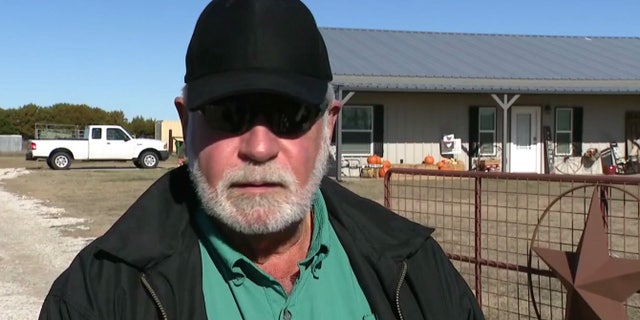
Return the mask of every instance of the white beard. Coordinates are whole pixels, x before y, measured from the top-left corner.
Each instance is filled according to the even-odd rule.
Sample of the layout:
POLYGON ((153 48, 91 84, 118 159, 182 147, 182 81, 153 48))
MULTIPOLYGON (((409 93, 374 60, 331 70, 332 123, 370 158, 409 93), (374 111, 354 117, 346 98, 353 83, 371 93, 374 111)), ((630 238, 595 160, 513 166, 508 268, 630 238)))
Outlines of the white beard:
POLYGON ((273 233, 281 231, 295 223, 301 221, 309 213, 315 194, 326 171, 327 164, 330 148, 329 130, 327 129, 328 117, 324 116, 322 121, 323 127, 322 139, 313 170, 306 185, 301 186, 289 168, 280 166, 272 162, 256 165, 245 163, 239 167, 231 169, 224 173, 221 181, 213 189, 208 183, 201 171, 197 161, 197 157, 189 157, 190 175, 205 212, 236 232, 249 235, 260 235, 273 233), (257 195, 240 192, 229 187, 234 184, 257 183, 278 184, 280 188, 257 195))

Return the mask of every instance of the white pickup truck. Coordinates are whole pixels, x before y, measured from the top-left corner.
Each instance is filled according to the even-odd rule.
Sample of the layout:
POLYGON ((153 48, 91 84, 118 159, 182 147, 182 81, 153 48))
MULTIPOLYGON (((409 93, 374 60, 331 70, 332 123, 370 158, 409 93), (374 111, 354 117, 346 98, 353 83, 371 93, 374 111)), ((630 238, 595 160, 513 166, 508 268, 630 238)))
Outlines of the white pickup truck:
POLYGON ((73 161, 115 161, 131 160, 137 168, 156 168, 159 162, 169 159, 169 153, 166 149, 166 144, 159 140, 149 139, 134 139, 122 126, 110 125, 90 125, 85 128, 82 139, 29 140, 29 150, 26 155, 27 160, 45 159, 49 167, 55 170, 68 169, 73 161))

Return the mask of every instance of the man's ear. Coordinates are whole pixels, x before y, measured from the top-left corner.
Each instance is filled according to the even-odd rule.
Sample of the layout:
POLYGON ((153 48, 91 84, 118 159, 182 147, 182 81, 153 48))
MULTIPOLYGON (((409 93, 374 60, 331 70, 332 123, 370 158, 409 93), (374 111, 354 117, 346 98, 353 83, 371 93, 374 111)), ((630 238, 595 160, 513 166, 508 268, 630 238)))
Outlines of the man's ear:
POLYGON ((187 133, 189 113, 184 103, 183 98, 182 96, 179 96, 174 99, 174 103, 175 107, 180 119, 182 127, 184 141, 186 141, 187 137, 187 133))
POLYGON ((327 111, 329 115, 329 122, 328 124, 329 128, 328 128, 331 133, 331 138, 333 138, 333 133, 335 132, 334 128, 341 109, 341 102, 338 100, 334 100, 327 111))

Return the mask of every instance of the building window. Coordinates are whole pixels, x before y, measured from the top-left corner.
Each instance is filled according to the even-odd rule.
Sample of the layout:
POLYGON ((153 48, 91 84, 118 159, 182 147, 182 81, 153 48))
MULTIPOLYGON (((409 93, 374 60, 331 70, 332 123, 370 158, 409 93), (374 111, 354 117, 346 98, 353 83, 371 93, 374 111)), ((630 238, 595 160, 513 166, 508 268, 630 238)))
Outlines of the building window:
POLYGON ((561 155, 565 156, 573 154, 572 146, 573 136, 573 122, 573 108, 557 108, 555 118, 555 133, 556 151, 556 155, 561 155))
POLYGON ((373 142, 373 106, 345 106, 342 110, 342 154, 347 155, 368 155, 372 154, 373 142))
POLYGON ((478 139, 479 145, 478 154, 482 156, 494 156, 496 153, 495 143, 496 143, 496 108, 479 108, 479 118, 478 116, 479 121, 478 125, 479 131, 478 139))

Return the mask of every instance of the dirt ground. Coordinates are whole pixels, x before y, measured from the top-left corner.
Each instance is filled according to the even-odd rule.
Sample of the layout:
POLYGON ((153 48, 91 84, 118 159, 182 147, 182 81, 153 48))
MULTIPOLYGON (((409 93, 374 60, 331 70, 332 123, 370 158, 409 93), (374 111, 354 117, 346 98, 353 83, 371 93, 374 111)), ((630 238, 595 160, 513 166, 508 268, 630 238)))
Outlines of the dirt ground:
MULTIPOLYGON (((177 160, 173 158, 161 163, 158 169, 139 170, 130 162, 73 163, 70 170, 51 171, 43 161, 26 161, 22 154, 0 155, 0 319, 37 319, 42 300, 54 279, 66 268, 77 252, 89 242, 106 231, 121 215, 154 181, 177 165, 177 160)), ((345 179, 342 184, 362 196, 383 203, 383 179, 345 179)))
POLYGON ((0 169, 0 311, 0 319, 36 319, 42 300, 53 280, 64 269, 79 250, 84 247, 89 239, 74 237, 64 237, 58 232, 58 228, 83 228, 84 220, 65 216, 63 209, 49 206, 41 201, 6 191, 3 183, 20 176, 29 175, 29 172, 23 169, 0 169))

